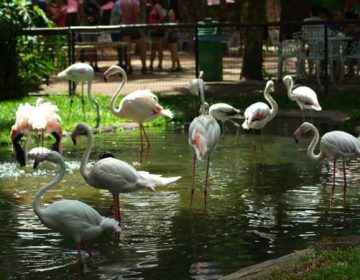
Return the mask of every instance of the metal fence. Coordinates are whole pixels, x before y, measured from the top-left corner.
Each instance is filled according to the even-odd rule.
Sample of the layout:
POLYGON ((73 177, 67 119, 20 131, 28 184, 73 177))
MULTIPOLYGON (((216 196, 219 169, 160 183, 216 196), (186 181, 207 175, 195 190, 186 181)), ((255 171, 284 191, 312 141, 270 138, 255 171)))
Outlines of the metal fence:
POLYGON ((69 84, 65 81, 58 79, 56 74, 72 63, 82 60, 86 62, 86 58, 83 54, 96 53, 100 72, 96 73, 93 91, 111 94, 111 90, 107 88, 102 81, 102 73, 110 66, 118 63, 118 52, 129 51, 132 58, 133 72, 128 77, 129 82, 123 92, 127 93, 140 88, 148 88, 156 92, 177 92, 186 87, 190 80, 198 75, 200 69, 210 74, 207 80, 213 82, 240 82, 243 50, 245 45, 246 32, 250 29, 263 31, 263 73, 264 79, 281 79, 286 73, 310 83, 317 84, 327 92, 330 85, 356 83, 360 58, 360 45, 356 38, 347 36, 340 32, 341 25, 350 24, 359 25, 360 21, 325 22, 281 22, 250 24, 238 23, 169 24, 155 25, 73 27, 59 28, 42 28, 22 30, 19 36, 25 36, 33 38, 32 48, 47 45, 45 49, 53 59, 55 67, 54 71, 50 77, 43 77, 47 84, 43 86, 44 92, 49 93, 68 92, 69 84), (170 53, 165 44, 162 69, 156 69, 157 61, 156 57, 154 71, 146 75, 142 74, 140 61, 136 46, 132 43, 125 48, 123 44, 112 40, 111 34, 115 32, 121 32, 125 30, 141 30, 145 35, 148 66, 151 47, 151 40, 148 30, 155 27, 160 27, 167 31, 174 30, 178 32, 178 46, 182 71, 171 71, 171 62, 170 53), (89 41, 84 40, 89 34, 93 39, 89 41), (335 29, 336 25, 340 30, 335 29))

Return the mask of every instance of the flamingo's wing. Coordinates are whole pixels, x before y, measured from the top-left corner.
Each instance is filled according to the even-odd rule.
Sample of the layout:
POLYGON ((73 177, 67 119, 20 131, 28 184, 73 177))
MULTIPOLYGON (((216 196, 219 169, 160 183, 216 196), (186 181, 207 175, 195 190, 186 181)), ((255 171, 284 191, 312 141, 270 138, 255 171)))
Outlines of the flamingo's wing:
POLYGON ((258 102, 251 105, 245 110, 244 114, 245 120, 242 126, 244 129, 248 129, 252 128, 253 123, 261 121, 266 119, 270 114, 270 109, 268 105, 262 102, 258 102))
POLYGON ((359 140, 350 134, 342 131, 333 131, 328 133, 327 133, 322 137, 321 142, 321 146, 327 153, 329 157, 336 158, 340 158, 347 159, 360 154, 360 144, 359 140))
POLYGON ((96 162, 89 176, 89 184, 97 188, 106 189, 113 193, 117 193, 130 192, 135 191, 141 188, 146 186, 146 182, 138 173, 134 167, 123 161, 113 158, 105 158, 96 162))
POLYGON ((315 92, 311 88, 303 86, 300 86, 293 90, 293 94, 295 95, 295 100, 299 103, 300 103, 304 106, 306 106, 315 110, 321 111, 321 107, 319 104, 317 96, 315 92))

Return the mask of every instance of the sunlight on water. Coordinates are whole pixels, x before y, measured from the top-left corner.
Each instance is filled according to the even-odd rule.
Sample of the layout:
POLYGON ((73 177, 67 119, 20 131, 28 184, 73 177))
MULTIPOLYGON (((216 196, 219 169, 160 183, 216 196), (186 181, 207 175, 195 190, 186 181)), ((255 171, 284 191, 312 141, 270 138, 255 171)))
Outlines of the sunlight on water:
MULTIPOLYGON (((293 130, 290 126, 279 126, 268 131, 276 131, 276 135, 270 134, 265 135, 262 150, 260 144, 260 137, 243 132, 235 145, 235 135, 230 132, 223 138, 212 156, 210 167, 208 209, 204 211, 204 198, 203 189, 206 171, 206 160, 197 162, 196 185, 193 207, 189 209, 190 189, 192 182, 192 152, 188 144, 187 130, 148 131, 153 143, 147 165, 139 166, 138 141, 138 131, 132 131, 116 135, 108 134, 96 135, 94 149, 90 156, 90 169, 100 151, 109 150, 118 158, 133 164, 136 168, 167 176, 182 176, 181 180, 165 187, 159 187, 154 193, 146 190, 120 195, 120 199, 123 223, 119 241, 112 233, 105 233, 90 242, 95 256, 91 259, 83 252, 86 279, 215 279, 249 265, 289 253, 297 249, 302 249, 328 236, 349 235, 359 230, 360 212, 360 197, 356 187, 360 184, 359 162, 355 160, 349 162, 347 172, 348 178, 347 209, 342 209, 342 164, 336 167, 336 188, 333 208, 329 208, 332 180, 332 162, 311 162, 306 156, 305 147, 309 139, 304 140, 302 149, 296 145, 291 137, 293 130)), ((9 147, 0 148, 0 221, 1 279, 42 279, 46 278, 63 279, 75 278, 78 272, 76 262, 77 254, 75 244, 61 235, 46 228, 35 215, 31 206, 34 194, 39 187, 52 179, 58 168, 52 164, 46 163, 34 170, 32 160, 23 169, 14 162, 9 147)), ((42 198, 43 206, 63 198, 80 200, 92 206, 104 216, 113 217, 112 193, 88 186, 79 173, 80 159, 86 146, 86 137, 79 137, 79 144, 75 147, 68 138, 64 138, 64 157, 67 168, 63 181, 42 198)))

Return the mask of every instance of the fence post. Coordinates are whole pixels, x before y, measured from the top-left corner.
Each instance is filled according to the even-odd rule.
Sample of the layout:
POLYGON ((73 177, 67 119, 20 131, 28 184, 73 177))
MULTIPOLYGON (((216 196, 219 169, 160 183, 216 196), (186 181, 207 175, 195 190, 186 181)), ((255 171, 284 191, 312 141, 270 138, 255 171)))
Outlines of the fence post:
POLYGON ((200 77, 199 76, 199 50, 198 33, 198 24, 195 28, 195 35, 194 33, 195 41, 195 70, 196 78, 200 77))
MULTIPOLYGON (((75 36, 69 25, 68 42, 68 59, 69 65, 73 64, 75 60, 75 36)), ((71 96, 75 94, 75 83, 69 80, 68 85, 69 91, 69 95, 71 96)))
POLYGON ((324 24, 324 89, 325 95, 328 95, 328 28, 327 24, 324 24))

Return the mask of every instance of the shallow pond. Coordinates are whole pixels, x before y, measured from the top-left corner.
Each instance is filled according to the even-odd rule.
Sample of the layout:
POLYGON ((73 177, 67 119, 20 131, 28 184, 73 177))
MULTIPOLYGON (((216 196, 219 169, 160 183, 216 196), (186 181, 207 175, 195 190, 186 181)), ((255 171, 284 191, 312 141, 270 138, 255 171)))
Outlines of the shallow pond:
MULTIPOLYGON (((157 192, 142 191, 120 196, 123 219, 120 241, 110 233, 105 233, 90 242, 94 252, 94 258, 86 260, 84 279, 215 279, 249 265, 268 259, 277 257, 308 246, 328 236, 347 235, 359 232, 360 222, 359 161, 349 161, 347 207, 342 209, 342 169, 337 170, 337 186, 333 208, 329 208, 332 174, 332 164, 327 162, 310 162, 304 150, 310 139, 296 145, 292 138, 292 134, 300 122, 295 120, 287 121, 276 120, 266 128, 263 149, 253 150, 253 134, 241 132, 236 145, 234 133, 227 134, 213 154, 210 172, 210 190, 207 210, 203 211, 203 190, 206 160, 198 162, 196 181, 197 186, 193 207, 189 208, 192 165, 192 153, 189 147, 187 129, 173 128, 148 132, 153 142, 149 160, 143 169, 155 173, 171 176, 181 175, 182 179, 166 187, 158 188, 157 192)), ((25 168, 19 168, 12 158, 10 147, 0 147, 0 249, 0 279, 71 279, 77 277, 76 253, 75 244, 43 226, 31 208, 33 196, 38 187, 53 178, 57 168, 33 170, 30 162, 25 168)), ((60 198, 78 199, 92 206, 103 215, 112 217, 112 198, 109 192, 95 189, 87 185, 79 173, 80 159, 86 143, 86 137, 80 137, 78 145, 74 147, 67 136, 63 143, 64 155, 68 168, 63 181, 41 200, 45 204, 60 198)), ((130 131, 118 135, 104 134, 95 136, 95 147, 90 157, 93 161, 100 151, 110 150, 119 158, 135 165, 138 170, 138 131, 130 131)), ((335 129, 322 123, 321 132, 335 129)))

